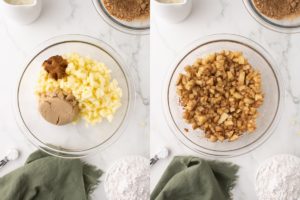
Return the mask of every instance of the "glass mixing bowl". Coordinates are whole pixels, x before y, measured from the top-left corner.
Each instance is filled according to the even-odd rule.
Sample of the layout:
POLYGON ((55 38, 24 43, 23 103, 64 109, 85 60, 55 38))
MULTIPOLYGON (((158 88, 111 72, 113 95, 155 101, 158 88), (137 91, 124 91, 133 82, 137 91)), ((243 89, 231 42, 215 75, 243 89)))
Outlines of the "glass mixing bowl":
POLYGON ((278 123, 279 117, 282 107, 284 96, 284 89, 282 80, 276 64, 268 53, 261 46, 250 40, 241 36, 225 34, 221 34, 206 37, 193 43, 177 58, 172 66, 167 78, 163 92, 163 108, 168 125, 178 140, 195 152, 211 156, 222 157, 230 157, 246 153, 256 148, 269 138, 275 127, 278 123), (262 85, 265 96, 264 103, 259 109, 259 116, 257 120, 257 127, 256 131, 250 134, 246 133, 237 140, 233 142, 211 142, 205 138, 201 130, 193 130, 190 125, 185 122, 182 117, 183 110, 179 103, 179 99, 176 93, 176 83, 178 75, 183 72, 186 65, 194 63, 197 58, 202 57, 208 54, 221 51, 223 50, 241 51, 251 64, 255 68, 260 71, 262 78, 262 85), (189 132, 184 131, 187 127, 189 132))
POLYGON ((268 17, 261 13, 256 7, 253 2, 253 0, 243 0, 245 6, 248 11, 253 18, 258 22, 264 26, 272 30, 284 33, 299 33, 300 31, 300 16, 292 19, 288 19, 278 20, 268 17))
POLYGON ((50 154, 61 157, 74 158, 85 156, 91 153, 102 149, 116 141, 124 130, 128 122, 135 98, 134 88, 130 72, 124 64, 119 55, 108 45, 101 41, 87 36, 79 35, 62 35, 44 42, 25 64, 17 85, 14 107, 16 119, 18 125, 20 129, 33 144, 42 150, 50 154), (104 63, 111 71, 111 76, 118 81, 123 93, 121 100, 122 105, 117 111, 112 122, 105 120, 95 125, 91 125, 87 126, 85 120, 80 120, 78 123, 61 126, 52 125, 42 118, 38 110, 38 100, 34 91, 37 84, 38 77, 43 61, 54 55, 61 55, 74 52, 84 56, 88 56, 104 63))
POLYGON ((108 24, 114 28, 125 33, 133 34, 138 35, 144 35, 149 34, 150 24, 150 17, 147 18, 149 19, 139 20, 135 20, 130 22, 123 20, 121 20, 113 16, 108 12, 103 3, 103 0, 92 0, 94 5, 94 6, 99 14, 107 24, 108 24))

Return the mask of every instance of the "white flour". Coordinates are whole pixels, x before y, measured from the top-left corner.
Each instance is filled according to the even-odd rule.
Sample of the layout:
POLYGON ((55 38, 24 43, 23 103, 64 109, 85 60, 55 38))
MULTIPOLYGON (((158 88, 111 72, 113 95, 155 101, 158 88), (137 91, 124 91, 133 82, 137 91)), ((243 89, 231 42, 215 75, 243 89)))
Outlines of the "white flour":
POLYGON ((256 178, 256 190, 259 200, 300 200, 300 160, 298 157, 290 155, 278 155, 269 159, 260 166, 257 173, 256 178))
POLYGON ((109 200, 150 200, 150 175, 149 160, 143 157, 139 156, 132 156, 130 157, 126 157, 116 162, 107 172, 105 180, 104 187, 106 193, 109 200))

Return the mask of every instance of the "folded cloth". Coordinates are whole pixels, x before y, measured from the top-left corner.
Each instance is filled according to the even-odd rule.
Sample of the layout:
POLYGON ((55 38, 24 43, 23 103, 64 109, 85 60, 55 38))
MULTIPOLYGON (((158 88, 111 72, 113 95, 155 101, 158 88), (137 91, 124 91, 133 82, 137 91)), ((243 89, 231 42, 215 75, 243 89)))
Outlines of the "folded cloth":
POLYGON ((186 156, 177 156, 171 161, 151 195, 151 200, 226 200, 231 199, 231 191, 235 185, 237 178, 238 166, 230 163, 215 161, 210 161, 195 157, 186 156))
POLYGON ((102 171, 93 166, 87 164, 78 159, 65 159, 51 156, 41 151, 36 151, 30 155, 25 164, 25 165, 6 175, 0 179, 0 199, 3 200, 85 200, 89 199, 89 196, 98 184, 100 176, 102 175, 102 171))

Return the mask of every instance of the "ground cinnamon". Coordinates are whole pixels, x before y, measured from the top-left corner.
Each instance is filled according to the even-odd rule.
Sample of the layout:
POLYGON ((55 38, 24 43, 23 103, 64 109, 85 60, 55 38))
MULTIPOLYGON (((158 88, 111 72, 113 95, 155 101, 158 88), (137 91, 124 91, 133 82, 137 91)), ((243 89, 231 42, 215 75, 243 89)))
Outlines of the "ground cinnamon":
POLYGON ((281 20, 281 19, 292 18, 300 15, 300 0, 253 0, 253 2, 257 9, 263 14, 271 18, 281 20))
POLYGON ((57 56, 53 56, 44 61, 43 64, 44 69, 49 73, 50 77, 56 80, 60 79, 66 76, 66 69, 68 65, 67 59, 66 61, 62 56, 56 55, 57 56))
POLYGON ((103 3, 108 12, 115 17, 122 20, 131 21, 138 19, 144 19, 149 17, 150 9, 150 0, 103 0, 103 3))

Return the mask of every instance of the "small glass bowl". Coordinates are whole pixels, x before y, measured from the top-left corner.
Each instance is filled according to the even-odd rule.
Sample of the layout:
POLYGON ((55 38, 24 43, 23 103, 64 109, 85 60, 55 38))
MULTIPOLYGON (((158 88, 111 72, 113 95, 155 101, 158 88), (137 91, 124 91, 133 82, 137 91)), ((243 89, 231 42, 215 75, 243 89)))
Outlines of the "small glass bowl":
POLYGON ((283 33, 299 33, 300 31, 300 16, 297 17, 292 19, 288 19, 278 20, 270 18, 261 13, 256 7, 253 2, 253 0, 243 0, 245 6, 248 11, 253 18, 258 22, 264 26, 272 30, 283 33))
POLYGON ((198 153, 210 156, 221 157, 230 157, 240 155, 248 152, 256 148, 267 140, 274 130, 279 120, 279 116, 281 112, 284 96, 283 83, 275 62, 267 52, 260 45, 246 38, 236 35, 222 34, 208 36, 195 42, 175 60, 168 75, 163 92, 163 108, 168 125, 179 141, 192 150, 198 153), (194 63, 197 58, 202 57, 208 54, 223 51, 221 50, 241 51, 251 64, 255 68, 260 71, 262 78, 262 85, 265 96, 264 103, 259 109, 259 116, 257 120, 257 128, 255 132, 250 134, 246 133, 237 140, 233 142, 223 141, 214 143, 205 138, 202 130, 193 130, 191 126, 184 121, 182 117, 183 110, 179 103, 179 98, 176 92, 176 82, 179 74, 183 72, 186 65, 194 63), (189 131, 185 131, 186 127, 189 131))
POLYGON ((122 61, 120 56, 108 45, 101 41, 87 36, 79 35, 62 35, 49 40, 43 43, 32 55, 25 64, 17 85, 15 96, 14 108, 16 120, 19 127, 29 141, 42 150, 52 155, 68 158, 76 158, 86 156, 104 148, 116 141, 124 130, 127 124, 131 114, 135 99, 134 88, 130 72, 122 61), (104 63, 111 71, 112 78, 117 80, 122 90, 123 94, 121 101, 122 105, 117 111, 112 122, 109 122, 105 119, 100 123, 93 125, 87 125, 85 121, 81 120, 75 124, 70 124, 62 126, 53 125, 44 120, 38 110, 38 100, 34 91, 37 84, 38 76, 42 66, 43 61, 54 55, 61 55, 74 52, 84 56, 88 56, 104 63))
POLYGON ((112 27, 120 31, 128 34, 141 35, 145 35, 149 34, 150 26, 150 16, 148 19, 142 20, 135 20, 130 22, 123 20, 121 20, 113 16, 108 12, 103 3, 102 0, 92 0, 95 8, 104 21, 112 27))

